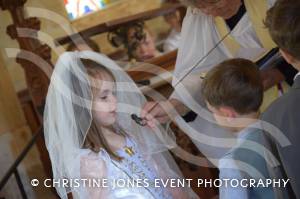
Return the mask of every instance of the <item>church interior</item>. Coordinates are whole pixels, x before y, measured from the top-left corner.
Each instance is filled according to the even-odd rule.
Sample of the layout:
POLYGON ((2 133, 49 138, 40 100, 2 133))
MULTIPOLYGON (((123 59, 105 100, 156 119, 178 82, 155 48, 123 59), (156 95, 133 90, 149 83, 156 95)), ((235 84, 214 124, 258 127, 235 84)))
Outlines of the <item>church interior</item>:
MULTIPOLYGON (((209 78, 210 67, 216 66, 218 61, 236 58, 252 60, 258 72, 256 77, 262 82, 259 88, 262 96, 256 111, 252 119, 259 120, 260 116, 274 100, 284 95, 286 91, 294 90, 292 86, 299 74, 289 58, 265 28, 269 24, 264 19, 273 0, 231 0, 237 4, 223 6, 227 12, 234 12, 229 16, 214 15, 215 8, 219 13, 221 9, 213 7, 229 0, 112 0, 0 0, 0 168, 0 199, 37 198, 60 198, 55 187, 42 184, 49 179, 53 179, 53 167, 44 133, 44 114, 48 90, 51 86, 53 72, 60 56, 66 52, 92 51, 103 55, 117 64, 134 83, 145 99, 156 104, 149 110, 149 114, 162 101, 171 101, 177 85, 182 82, 187 83, 187 90, 199 97, 201 84, 209 78), (199 7, 190 4, 197 2, 199 7), (192 68, 184 68, 187 64, 192 68), (194 74, 198 80, 194 82, 194 74), (182 40, 184 34, 186 40, 182 40)), ((170 123, 161 125, 166 131, 171 130, 177 148, 167 148, 185 179, 192 179, 190 187, 197 197, 204 199, 219 198, 220 190, 217 186, 198 186, 197 179, 217 180, 222 170, 212 161, 218 158, 209 158, 205 154, 209 149, 201 151, 193 138, 192 133, 185 132, 174 118, 170 123), (201 163, 190 161, 197 156, 201 163)), ((190 103, 189 110, 179 115, 181 120, 202 130, 201 118, 191 107, 197 107, 187 95, 188 103, 182 98, 181 106, 190 103)), ((214 129, 232 130, 221 125, 213 111, 219 109, 210 106, 207 98, 205 102, 200 100, 199 104, 204 106, 216 120, 204 120, 214 123, 212 128, 208 125, 202 128, 204 133, 219 133, 214 129)), ((220 143, 218 138, 210 140, 218 150, 224 146, 231 149, 240 145, 226 145, 223 136, 220 143)), ((148 117, 138 117, 132 114, 131 118, 138 124, 145 126, 142 122, 148 117)), ((245 106, 255 102, 249 96, 250 102, 233 103, 245 106)), ((204 147, 210 145, 203 139, 201 143, 204 147)), ((135 153, 124 147, 130 156, 135 153)), ((72 193, 68 193, 66 198, 73 198, 72 193)), ((235 78, 245 82, 248 78, 235 78)), ((84 134, 82 148, 87 138, 84 134)), ((298 190, 292 187, 290 194, 298 190)), ((291 122, 287 124, 293 126, 296 122, 291 122)), ((279 157, 279 148, 275 155, 279 157)), ((181 109, 175 106, 176 112, 181 109)), ((282 2, 292 0, 277 0, 282 2)), ((229 116, 230 120, 236 116, 229 116)), ((89 128, 94 127, 91 122, 89 128)), ((89 129, 84 132, 89 133, 89 129)))

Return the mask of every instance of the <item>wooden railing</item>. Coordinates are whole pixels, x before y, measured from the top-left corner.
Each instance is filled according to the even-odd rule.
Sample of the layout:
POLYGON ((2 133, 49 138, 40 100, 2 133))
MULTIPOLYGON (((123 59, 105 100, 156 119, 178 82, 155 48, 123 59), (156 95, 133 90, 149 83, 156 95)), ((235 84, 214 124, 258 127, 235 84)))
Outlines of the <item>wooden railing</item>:
POLYGON ((160 8, 151 10, 145 12, 130 16, 124 18, 106 22, 83 30, 78 32, 71 35, 67 35, 63 37, 55 39, 55 43, 58 45, 62 45, 70 43, 72 43, 72 40, 77 38, 78 37, 88 38, 102 33, 114 31, 115 30, 122 26, 134 23, 139 21, 143 21, 168 14, 173 12, 178 9, 186 9, 180 4, 166 4, 160 8))

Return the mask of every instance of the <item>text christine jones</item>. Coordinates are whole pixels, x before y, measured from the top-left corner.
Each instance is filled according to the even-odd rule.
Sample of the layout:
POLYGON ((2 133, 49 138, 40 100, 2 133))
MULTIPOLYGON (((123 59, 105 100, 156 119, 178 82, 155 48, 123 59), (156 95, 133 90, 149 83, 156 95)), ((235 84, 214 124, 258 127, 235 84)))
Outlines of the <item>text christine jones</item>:
POLYGON ((40 185, 39 179, 31 179, 31 186, 37 186, 39 185, 47 187, 62 187, 66 188, 68 187, 72 188, 83 187, 92 187, 113 188, 120 187, 124 188, 139 187, 169 187, 173 188, 178 187, 191 187, 191 185, 199 187, 245 187, 243 188, 252 187, 286 187, 290 179, 248 179, 186 179, 177 179, 173 178, 163 179, 159 178, 155 179, 101 179, 84 179, 48 179, 44 180, 40 185))

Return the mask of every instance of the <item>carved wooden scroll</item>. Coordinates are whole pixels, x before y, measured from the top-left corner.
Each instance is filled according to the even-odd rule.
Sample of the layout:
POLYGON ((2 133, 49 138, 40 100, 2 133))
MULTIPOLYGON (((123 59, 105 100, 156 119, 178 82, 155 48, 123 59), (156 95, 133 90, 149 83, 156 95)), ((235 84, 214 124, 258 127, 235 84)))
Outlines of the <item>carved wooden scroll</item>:
POLYGON ((27 84, 32 100, 38 112, 40 117, 42 113, 49 83, 49 79, 45 73, 43 72, 42 68, 47 68, 52 67, 51 58, 51 53, 50 49, 47 45, 41 44, 37 37, 37 34, 40 29, 40 21, 35 17, 26 18, 24 14, 24 5, 27 0, 0 0, 0 6, 2 10, 7 10, 10 12, 13 22, 14 23, 8 26, 6 32, 12 39, 17 41, 21 50, 16 58, 16 62, 20 64, 23 68, 25 72, 27 84), (23 32, 27 37, 21 37, 18 32, 23 32), (45 62, 40 61, 44 60, 45 62), (47 66, 44 65, 47 63, 47 66))

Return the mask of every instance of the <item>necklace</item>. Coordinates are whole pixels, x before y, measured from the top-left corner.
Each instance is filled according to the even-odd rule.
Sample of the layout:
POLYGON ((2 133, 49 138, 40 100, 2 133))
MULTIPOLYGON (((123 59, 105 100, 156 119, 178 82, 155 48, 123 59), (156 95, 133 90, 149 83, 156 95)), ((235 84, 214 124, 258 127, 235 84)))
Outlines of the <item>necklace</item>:
POLYGON ((132 147, 125 146, 124 149, 124 150, 129 156, 133 156, 135 153, 133 149, 132 148, 132 147))

